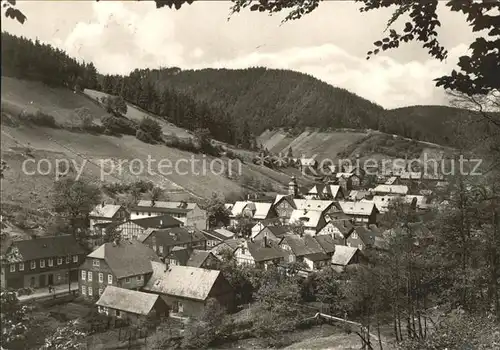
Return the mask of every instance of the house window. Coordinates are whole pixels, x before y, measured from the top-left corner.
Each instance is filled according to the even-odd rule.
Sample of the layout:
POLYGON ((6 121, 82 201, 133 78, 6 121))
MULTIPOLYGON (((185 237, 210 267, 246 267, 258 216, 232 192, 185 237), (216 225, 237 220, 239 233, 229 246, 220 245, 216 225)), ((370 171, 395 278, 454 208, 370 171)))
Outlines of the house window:
POLYGON ((68 264, 70 263, 70 258, 68 255, 65 260, 67 265, 68 264))
POLYGON ((245 248, 241 248, 241 251, 243 255, 246 254, 246 249, 245 248))
POLYGON ((48 266, 51 267, 53 266, 53 258, 49 258, 48 261, 48 266))
POLYGON ((19 271, 24 271, 24 263, 19 263, 19 271))
POLYGON ((358 239, 358 236, 356 232, 353 232, 352 235, 353 240, 354 239, 358 239))
POLYGON ((93 273, 92 271, 88 271, 87 275, 87 279, 88 281, 92 281, 93 273))
POLYGON ((36 267, 36 261, 32 260, 34 261, 31 261, 30 265, 31 269, 35 269, 36 267))
POLYGON ((115 313, 116 317, 120 317, 121 315, 119 310, 115 310, 115 313))
POLYGON ((138 275, 137 277, 137 281, 142 281, 142 277, 144 277, 142 275, 138 275))
POLYGON ((15 272, 15 264, 11 264, 10 267, 10 272, 15 272))
POLYGON ((62 263, 62 258, 60 257, 58 258, 57 259, 57 265, 61 265, 62 263))
POLYGON ((159 253, 162 254, 163 254, 163 246, 160 245, 159 248, 159 253))
POLYGON ((130 278, 127 277, 125 280, 125 283, 130 283, 130 278))
POLYGON ((103 283, 103 273, 99 273, 98 277, 99 281, 99 283, 103 283))
POLYGON ((92 287, 88 287, 88 296, 92 296, 93 294, 93 288, 92 287))
POLYGON ((81 290, 82 295, 86 295, 86 286, 84 285, 82 285, 81 290))
POLYGON ((75 255, 73 257, 73 263, 77 263, 78 261, 78 257, 79 256, 75 255))
POLYGON ((170 265, 177 265, 177 261, 174 259, 170 259, 169 262, 170 260, 170 265))
POLYGON ((101 289, 100 287, 98 292, 100 296, 101 294, 102 296, 103 291, 102 287, 101 289))
POLYGON ((359 250, 362 250, 363 249, 363 245, 361 244, 359 244, 358 247, 359 250))
POLYGON ((100 265, 100 261, 98 259, 94 259, 93 262, 93 266, 99 267, 100 265))
POLYGON ((86 279, 86 272, 87 271, 83 270, 81 272, 81 278, 84 282, 86 279))
POLYGON ((42 259, 40 261, 40 268, 44 268, 45 266, 45 261, 46 260, 42 259))
POLYGON ((139 214, 139 212, 136 212, 137 217, 139 214))
POLYGON ((59 282, 61 279, 61 275, 59 274, 57 274, 57 281, 59 282))
POLYGON ((108 274, 108 284, 112 284, 113 282, 113 276, 110 274, 108 274))
POLYGON ((157 246, 155 245, 153 245, 153 249, 156 253, 157 249, 157 246))

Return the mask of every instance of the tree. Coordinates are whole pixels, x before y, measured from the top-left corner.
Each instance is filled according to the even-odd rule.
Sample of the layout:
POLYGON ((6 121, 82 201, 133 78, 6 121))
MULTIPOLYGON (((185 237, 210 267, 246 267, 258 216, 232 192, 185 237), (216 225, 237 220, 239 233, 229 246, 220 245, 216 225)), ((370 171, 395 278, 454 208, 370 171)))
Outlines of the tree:
POLYGON ((76 180, 72 178, 62 178, 55 182, 52 195, 52 201, 55 212, 63 215, 70 219, 70 224, 75 233, 77 227, 85 223, 90 213, 101 200, 101 194, 98 187, 86 181, 80 179, 76 180))
POLYGON ((209 226, 212 228, 217 227, 220 225, 226 226, 229 225, 229 219, 230 211, 226 208, 224 199, 219 196, 214 191, 211 198, 208 202, 206 206, 207 214, 208 214, 209 226))
POLYGON ((149 195, 151 202, 151 206, 154 206, 157 201, 162 197, 163 193, 163 189, 157 186, 155 186, 149 191, 149 195))
POLYGON ((76 109, 75 108, 74 112, 76 116, 79 120, 80 121, 83 128, 87 128, 91 126, 92 126, 94 117, 89 109, 85 107, 80 107, 76 109))
POLYGON ((110 243, 114 242, 118 243, 121 241, 122 237, 122 231, 117 229, 117 225, 111 225, 106 228, 105 229, 105 233, 103 239, 105 243, 110 243))
POLYGON ((139 124, 139 130, 140 130, 149 135, 155 140, 158 141, 162 139, 163 134, 161 126, 156 120, 149 117, 144 117, 139 124))
POLYGON ((0 294, 1 310, 0 314, 2 338, 2 345, 7 347, 14 342, 23 342, 29 329, 30 321, 30 308, 26 305, 21 305, 18 299, 15 291, 9 291, 1 289, 0 294))
POLYGON ((239 214, 235 219, 236 219, 236 224, 234 228, 236 232, 237 233, 244 237, 250 237, 252 228, 255 224, 255 221, 251 218, 247 216, 239 214))
POLYGON ((78 320, 68 322, 67 326, 60 327, 56 330, 54 334, 50 335, 46 338, 44 346, 41 348, 44 350, 81 350, 86 349, 86 345, 83 340, 87 337, 87 333, 83 329, 82 325, 80 324, 78 320))
POLYGON ((106 96, 108 97, 103 97, 103 102, 108 112, 113 113, 117 113, 123 115, 127 113, 128 107, 125 101, 122 96, 106 96))

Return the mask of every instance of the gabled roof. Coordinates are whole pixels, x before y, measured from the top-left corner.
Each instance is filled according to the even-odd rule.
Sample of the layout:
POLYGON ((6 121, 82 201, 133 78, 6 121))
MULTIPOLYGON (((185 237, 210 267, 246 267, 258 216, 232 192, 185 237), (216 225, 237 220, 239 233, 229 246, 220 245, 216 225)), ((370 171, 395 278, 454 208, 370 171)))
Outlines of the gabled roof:
POLYGON ((344 213, 350 215, 363 215, 367 216, 372 214, 373 210, 377 210, 374 203, 366 201, 367 202, 353 202, 339 201, 339 203, 344 213))
POLYGON ((147 283, 143 290, 155 293, 168 295, 197 300, 206 300, 208 297, 216 281, 222 272, 215 270, 211 270, 187 266, 167 266, 161 263, 153 263, 153 275, 147 283))
POLYGON ((320 253, 324 253, 323 249, 319 243, 312 237, 307 235, 303 237, 296 235, 285 235, 280 243, 280 246, 284 244, 288 245, 295 256, 299 257, 311 254, 320 253))
POLYGON ((357 234, 359 238, 365 245, 369 246, 374 244, 376 236, 380 236, 378 231, 372 231, 371 229, 364 226, 356 226, 354 230, 357 234))
POLYGON ((152 208, 176 209, 183 209, 189 211, 194 209, 197 205, 197 204, 192 202, 172 201, 155 201, 154 206, 151 205, 153 201, 149 200, 140 200, 137 205, 137 207, 152 208))
POLYGON ((240 245, 244 244, 245 240, 246 239, 240 238, 235 238, 233 239, 225 240, 218 245, 209 250, 211 252, 218 257, 219 257, 222 251, 226 249, 230 249, 233 253, 240 245))
POLYGON ((144 228, 157 228, 178 227, 184 224, 170 215, 166 215, 146 217, 133 220, 128 220, 144 228))
POLYGON ((221 234, 214 230, 203 230, 202 232, 208 240, 212 240, 215 239, 219 241, 223 241, 228 239, 227 237, 221 234))
POLYGON ((338 195, 339 191, 342 192, 342 190, 341 186, 337 185, 326 185, 323 190, 323 193, 326 194, 331 195, 334 199, 338 195))
POLYGON ((349 192, 348 199, 351 201, 358 201, 364 198, 370 193, 369 191, 359 190, 352 190, 349 192))
POLYGON ((335 250, 336 241, 334 240, 332 236, 328 235, 317 235, 315 238, 325 253, 330 254, 332 254, 335 250))
POLYGON ((346 220, 341 220, 337 221, 331 221, 331 222, 341 233, 344 237, 346 237, 354 230, 354 226, 350 221, 346 220))
POLYGON ((266 219, 272 207, 272 203, 255 202, 254 204, 256 209, 253 218, 256 219, 266 219))
POLYGON ((175 246, 166 257, 168 259, 174 259, 178 261, 179 265, 184 266, 186 265, 189 259, 191 254, 191 250, 185 247, 183 247, 175 246))
POLYGON ((99 204, 93 209, 89 215, 91 217, 105 218, 112 219, 114 216, 122 207, 121 205, 103 204, 105 205, 99 204))
POLYGON ((330 208, 334 203, 334 201, 330 200, 324 200, 304 199, 294 199, 295 206, 297 210, 303 210, 314 211, 318 211, 322 212, 330 208))
POLYGON ((290 224, 293 224, 297 222, 301 222, 304 227, 317 229, 323 216, 323 212, 321 211, 310 210, 294 209, 291 214, 289 221, 290 224))
POLYGON ((224 236, 226 240, 227 239, 232 238, 235 236, 235 233, 231 231, 224 228, 218 228, 213 230, 214 231, 220 235, 224 236))
POLYGON ((123 240, 118 244, 110 243, 106 243, 100 246, 86 257, 88 258, 101 259, 105 260, 109 267, 112 271, 116 278, 123 278, 136 275, 151 273, 152 271, 151 261, 159 261, 158 257, 154 251, 140 242, 123 240))
POLYGON ((393 176, 393 177, 388 178, 385 183, 385 185, 392 185, 397 181, 398 177, 393 176))
POLYGON ((285 200, 290 203, 294 208, 295 206, 295 205, 293 197, 290 195, 285 195, 279 194, 277 195, 276 196, 273 205, 277 205, 281 200, 285 200))
POLYGON ((364 199, 360 202, 367 203, 374 203, 379 211, 379 212, 383 213, 387 212, 388 209, 391 201, 392 201, 399 197, 397 197, 388 195, 383 196, 381 195, 376 195, 370 200, 366 200, 364 199))
POLYGON ((38 237, 38 238, 26 240, 17 240, 12 242, 11 249, 17 248, 20 255, 21 261, 25 261, 55 257, 63 257, 69 255, 76 255, 85 254, 85 250, 83 249, 72 235, 60 235, 58 236, 38 237))
POLYGON ((251 203, 252 202, 246 201, 236 201, 231 209, 231 217, 235 217, 242 214, 243 210, 247 207, 247 205, 251 203))
POLYGON ((209 251, 197 250, 193 250, 189 259, 187 262, 186 266, 201 268, 204 262, 211 256, 215 259, 215 255, 209 251))
POLYGON ((344 266, 348 265, 351 260, 358 251, 358 248, 345 246, 341 245, 336 245, 335 248, 335 252, 332 257, 332 264, 337 265, 344 266))
MULTIPOLYGON (((177 227, 172 228, 162 229, 153 229, 149 236, 154 235, 158 244, 168 247, 169 246, 177 246, 188 243, 195 242, 206 241, 206 238, 202 231, 195 228, 177 227)), ((145 240, 149 237, 147 237, 143 240, 145 240)))
POLYGON ((290 228, 287 226, 267 226, 266 228, 273 233, 273 235, 279 238, 286 234, 290 232, 290 228))
POLYGON ((322 252, 317 252, 319 253, 314 253, 305 255, 304 258, 308 259, 312 261, 321 261, 330 260, 330 256, 322 252))
POLYGON ((308 194, 319 194, 323 193, 325 186, 324 184, 315 184, 308 192, 308 194))
POLYGON ((404 185, 377 185, 373 190, 374 192, 387 193, 397 194, 406 195, 408 192, 408 186, 404 185))
POLYGON ((117 286, 108 285, 96 303, 98 306, 110 308, 139 315, 148 315, 152 310, 159 297, 159 295, 147 293, 116 287, 117 286))
POLYGON ((256 262, 261 262, 285 257, 285 252, 280 248, 272 242, 267 242, 267 245, 264 245, 263 242, 255 242, 247 241, 247 246, 250 253, 256 262))

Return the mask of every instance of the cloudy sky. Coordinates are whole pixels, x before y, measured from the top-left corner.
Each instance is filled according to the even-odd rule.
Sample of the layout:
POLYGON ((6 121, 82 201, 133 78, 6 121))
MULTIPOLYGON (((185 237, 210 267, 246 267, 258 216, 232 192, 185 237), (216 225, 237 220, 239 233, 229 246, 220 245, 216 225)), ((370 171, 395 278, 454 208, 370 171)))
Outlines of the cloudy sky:
POLYGON ((156 9, 154 2, 80 1, 21 1, 17 6, 29 17, 24 26, 12 20, 2 20, 2 30, 42 41, 64 49, 71 56, 94 62, 99 72, 125 74, 136 68, 151 68, 175 66, 185 69, 196 69, 208 67, 241 68, 255 66, 290 69, 310 74, 330 84, 350 90, 387 108, 426 104, 446 104, 446 98, 441 89, 435 88, 432 79, 450 71, 457 64, 457 58, 465 53, 474 36, 461 15, 448 12, 444 7, 439 11, 442 27, 439 32, 441 42, 451 52, 446 62, 440 62, 428 56, 425 49, 416 44, 406 44, 394 51, 381 53, 375 59, 365 60, 366 52, 372 49, 372 43, 382 38, 391 10, 359 13, 359 4, 349 1, 330 1, 322 3, 316 11, 301 20, 280 25, 283 15, 270 16, 260 13, 245 12, 233 15, 229 21, 230 3, 226 1, 208 1, 192 4, 178 11, 166 8, 156 9))

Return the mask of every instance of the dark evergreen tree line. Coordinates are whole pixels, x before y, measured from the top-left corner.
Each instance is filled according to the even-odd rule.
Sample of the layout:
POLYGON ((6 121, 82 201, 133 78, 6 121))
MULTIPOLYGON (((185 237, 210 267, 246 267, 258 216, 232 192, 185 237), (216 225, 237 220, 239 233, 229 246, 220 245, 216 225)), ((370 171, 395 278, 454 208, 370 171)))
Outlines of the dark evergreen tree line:
POLYGON ((2 75, 23 79, 39 81, 52 86, 64 86, 73 89, 81 90, 85 88, 98 89, 97 72, 95 66, 91 63, 80 62, 75 59, 68 56, 65 52, 50 45, 40 43, 38 40, 33 41, 25 38, 12 35, 6 32, 2 32, 1 58, 2 60, 2 75))

